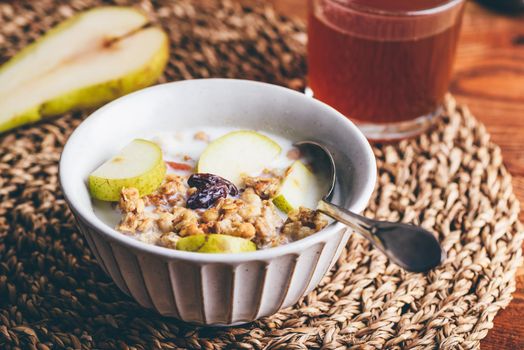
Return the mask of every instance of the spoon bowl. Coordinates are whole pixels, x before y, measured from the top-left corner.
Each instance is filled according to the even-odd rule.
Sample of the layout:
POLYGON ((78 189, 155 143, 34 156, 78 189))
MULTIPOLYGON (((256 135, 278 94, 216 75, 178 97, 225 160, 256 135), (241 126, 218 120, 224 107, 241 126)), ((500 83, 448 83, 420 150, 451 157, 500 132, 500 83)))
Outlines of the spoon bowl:
POLYGON ((397 223, 370 219, 352 212, 330 202, 336 183, 336 163, 328 148, 317 141, 299 141, 294 144, 301 152, 309 157, 313 162, 316 173, 321 177, 322 182, 326 184, 325 196, 320 201, 317 209, 324 214, 346 225, 369 240, 374 246, 380 250, 392 261, 407 271, 416 272, 426 272, 438 266, 444 259, 445 255, 438 241, 432 233, 420 227, 403 223, 397 223))

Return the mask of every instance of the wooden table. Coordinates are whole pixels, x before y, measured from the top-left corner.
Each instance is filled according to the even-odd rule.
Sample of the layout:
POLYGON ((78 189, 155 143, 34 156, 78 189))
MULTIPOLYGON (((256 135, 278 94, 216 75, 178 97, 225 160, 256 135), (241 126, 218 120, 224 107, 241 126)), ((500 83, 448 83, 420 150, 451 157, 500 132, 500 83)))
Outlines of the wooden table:
MULTIPOLYGON (((475 116, 485 123, 492 136, 492 140, 501 146, 505 163, 513 177, 514 192, 524 206, 524 15, 505 15, 494 13, 472 2, 467 5, 455 67, 455 75, 450 89, 460 102, 468 105, 475 116)), ((514 295, 514 299, 506 309, 501 311, 495 319, 493 328, 481 343, 482 348, 490 350, 511 349, 524 349, 524 267, 520 267, 517 274, 517 289, 514 295)), ((306 20, 307 8, 305 0, 268 0, 273 2, 278 11, 285 15, 306 20)), ((524 210, 521 210, 520 219, 524 222, 524 210)))

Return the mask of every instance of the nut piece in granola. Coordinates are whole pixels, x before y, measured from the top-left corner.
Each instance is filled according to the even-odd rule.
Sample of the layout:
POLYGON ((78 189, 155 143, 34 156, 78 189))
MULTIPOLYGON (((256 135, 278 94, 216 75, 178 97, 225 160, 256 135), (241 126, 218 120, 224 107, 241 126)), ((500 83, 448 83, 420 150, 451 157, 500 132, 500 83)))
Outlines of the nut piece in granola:
POLYGON ((162 234, 158 240, 158 244, 161 246, 172 249, 176 249, 176 245, 180 238, 178 235, 172 232, 170 232, 162 234))
POLYGON ((132 187, 128 188, 122 188, 118 207, 123 212, 123 217, 116 229, 122 232, 131 234, 137 232, 144 232, 150 229, 153 225, 153 221, 145 212, 145 205, 144 200, 140 197, 138 189, 132 187))
POLYGON ((245 187, 252 188, 259 197, 263 199, 268 199, 274 197, 277 193, 279 189, 280 185, 281 179, 277 177, 270 177, 264 176, 258 177, 254 177, 245 176, 243 179, 245 187))
POLYGON ((146 205, 151 205, 156 207, 158 211, 161 211, 174 206, 184 206, 187 197, 191 190, 186 184, 187 177, 172 174, 167 174, 163 182, 158 189, 151 194, 144 197, 146 205))
POLYGON ((329 223, 320 212, 303 207, 302 207, 289 213, 287 219, 282 228, 282 234, 289 236, 294 240, 299 240, 319 231, 325 227, 329 223))
POLYGON ((240 198, 228 198, 219 200, 215 208, 218 214, 218 218, 214 221, 208 222, 209 232, 223 234, 251 239, 260 247, 270 244, 279 234, 283 221, 271 201, 263 200, 256 194, 252 188, 248 188, 241 194, 240 198))
POLYGON ((132 212, 138 214, 143 212, 145 207, 144 200, 140 198, 138 189, 132 187, 127 188, 122 188, 119 203, 119 207, 122 212, 132 212))

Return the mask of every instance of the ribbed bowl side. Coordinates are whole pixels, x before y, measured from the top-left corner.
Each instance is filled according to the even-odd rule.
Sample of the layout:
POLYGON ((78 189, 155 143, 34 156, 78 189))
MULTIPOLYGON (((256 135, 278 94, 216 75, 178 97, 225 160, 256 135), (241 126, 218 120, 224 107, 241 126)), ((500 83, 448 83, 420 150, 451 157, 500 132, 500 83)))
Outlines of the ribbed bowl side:
MULTIPOLYGON (((318 265, 312 275, 312 277, 305 291, 302 296, 309 294, 320 282, 326 274, 334 265, 338 259, 342 251, 345 247, 352 231, 348 229, 342 229, 335 235, 331 239, 327 241, 321 256, 319 258, 318 265)), ((293 305, 294 301, 293 303, 283 305, 286 307, 293 305)))
POLYGON ((261 261, 251 261, 240 263, 203 263, 173 258, 164 258, 148 253, 138 252, 116 242, 107 240, 104 235, 99 233, 80 219, 78 219, 79 226, 100 265, 112 278, 118 287, 144 307, 152 309, 165 316, 175 317, 186 322, 203 325, 229 325, 250 322, 258 318, 273 314, 283 307, 290 306, 315 287, 336 260, 348 238, 347 230, 341 230, 328 240, 322 241, 304 250, 261 261))

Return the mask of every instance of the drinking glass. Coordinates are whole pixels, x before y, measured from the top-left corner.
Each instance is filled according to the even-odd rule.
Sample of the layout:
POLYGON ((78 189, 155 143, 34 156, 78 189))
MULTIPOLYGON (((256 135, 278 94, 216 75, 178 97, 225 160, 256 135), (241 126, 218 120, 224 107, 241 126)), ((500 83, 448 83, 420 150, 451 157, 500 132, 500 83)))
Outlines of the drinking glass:
POLYGON ((443 100, 449 85, 465 0, 309 0, 308 51, 309 86, 314 96, 337 109, 357 124, 368 138, 374 140, 391 140, 414 136, 429 127, 441 111, 443 100))

